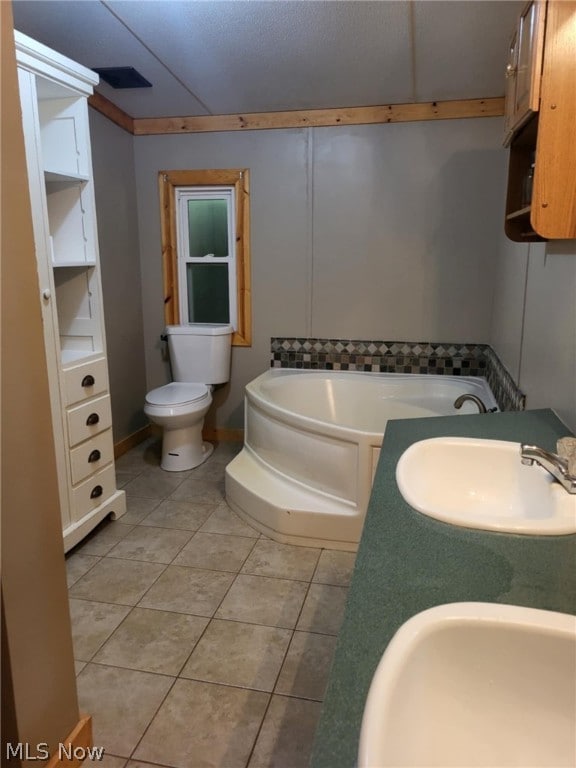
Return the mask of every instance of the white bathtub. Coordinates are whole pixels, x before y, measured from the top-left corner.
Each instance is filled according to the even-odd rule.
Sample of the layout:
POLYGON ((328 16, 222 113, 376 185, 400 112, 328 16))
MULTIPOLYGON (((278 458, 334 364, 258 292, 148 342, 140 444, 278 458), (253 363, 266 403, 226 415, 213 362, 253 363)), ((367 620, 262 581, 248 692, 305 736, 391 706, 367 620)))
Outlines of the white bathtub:
POLYGON ((457 411, 453 402, 463 393, 476 394, 489 409, 497 405, 486 381, 482 378, 423 375, 270 369, 248 384, 245 391, 245 442, 243 450, 226 468, 226 498, 232 509, 258 530, 280 542, 355 551, 359 542, 387 420, 479 412, 477 406, 469 400, 457 411))

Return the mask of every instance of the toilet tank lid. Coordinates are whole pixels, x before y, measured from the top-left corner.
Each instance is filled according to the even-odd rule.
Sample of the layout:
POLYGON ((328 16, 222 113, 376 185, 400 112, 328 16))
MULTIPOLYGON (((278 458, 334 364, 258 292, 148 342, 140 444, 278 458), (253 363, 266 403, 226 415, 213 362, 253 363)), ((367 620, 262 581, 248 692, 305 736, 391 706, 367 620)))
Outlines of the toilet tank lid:
POLYGON ((221 335, 231 335, 234 331, 233 327, 229 324, 194 323, 179 325, 170 325, 166 327, 166 335, 208 335, 212 336, 221 335))

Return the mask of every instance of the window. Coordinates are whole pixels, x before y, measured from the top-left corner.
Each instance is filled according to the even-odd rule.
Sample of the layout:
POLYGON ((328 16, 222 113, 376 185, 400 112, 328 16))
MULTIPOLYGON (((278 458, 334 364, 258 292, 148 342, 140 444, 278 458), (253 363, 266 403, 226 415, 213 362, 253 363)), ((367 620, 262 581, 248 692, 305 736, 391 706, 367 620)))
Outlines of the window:
POLYGON ((251 345, 251 322, 249 244, 249 172, 244 170, 188 171, 161 171, 159 176, 162 234, 165 320, 166 324, 193 322, 231 323, 235 330, 232 340, 233 345, 247 346, 251 345))

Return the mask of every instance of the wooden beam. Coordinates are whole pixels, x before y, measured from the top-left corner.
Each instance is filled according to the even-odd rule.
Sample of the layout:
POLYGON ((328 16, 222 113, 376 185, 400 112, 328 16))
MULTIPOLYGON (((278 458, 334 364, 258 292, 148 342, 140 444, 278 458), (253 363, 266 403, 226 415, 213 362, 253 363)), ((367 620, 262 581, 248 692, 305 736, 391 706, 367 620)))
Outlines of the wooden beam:
POLYGON ((134 119, 99 93, 95 92, 88 99, 88 105, 95 109, 117 125, 133 135, 134 133, 134 119))
POLYGON ((371 124, 485 117, 498 117, 504 115, 504 97, 495 98, 386 105, 381 106, 310 110, 211 116, 186 117, 134 118, 133 125, 135 135, 181 134, 206 132, 256 130, 371 124))

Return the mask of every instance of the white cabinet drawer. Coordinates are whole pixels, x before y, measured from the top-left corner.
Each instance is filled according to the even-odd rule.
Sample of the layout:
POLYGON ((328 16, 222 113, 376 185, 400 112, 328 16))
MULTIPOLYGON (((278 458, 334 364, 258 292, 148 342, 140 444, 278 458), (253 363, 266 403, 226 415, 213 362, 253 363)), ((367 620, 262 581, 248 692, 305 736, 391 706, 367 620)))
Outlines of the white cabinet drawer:
POLYGON ((69 443, 71 447, 98 434, 111 427, 111 416, 110 397, 107 395, 102 397, 93 399, 88 402, 67 411, 67 418, 69 439, 69 443))
POLYGON ((112 432, 110 429, 83 443, 70 451, 70 460, 72 484, 76 485, 90 475, 100 470, 113 461, 114 455, 112 432))
POLYGON ((64 385, 66 406, 75 403, 108 391, 108 374, 106 361, 105 357, 97 360, 70 368, 64 370, 64 385))
POLYGON ((113 463, 106 468, 93 475, 72 490, 72 515, 74 520, 81 519, 84 515, 88 514, 105 502, 116 490, 115 472, 113 463))

